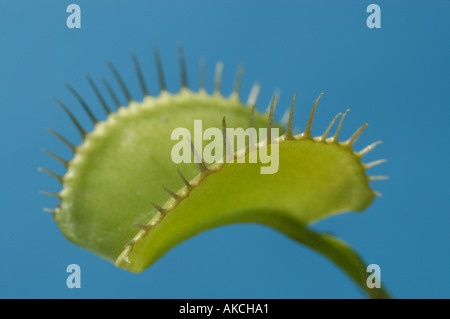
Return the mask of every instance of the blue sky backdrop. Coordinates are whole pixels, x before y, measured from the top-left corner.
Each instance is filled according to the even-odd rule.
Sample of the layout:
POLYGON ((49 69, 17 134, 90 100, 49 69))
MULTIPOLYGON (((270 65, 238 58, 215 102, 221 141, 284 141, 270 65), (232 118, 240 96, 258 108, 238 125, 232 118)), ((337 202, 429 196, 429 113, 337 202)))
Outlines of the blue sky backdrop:
POLYGON ((365 296, 348 277, 326 259, 271 229, 257 225, 234 225, 207 231, 177 246, 145 272, 137 275, 122 270, 66 240, 49 214, 42 211, 42 207, 53 207, 57 200, 40 194, 40 190, 60 191, 58 183, 36 169, 42 166, 63 174, 62 166, 39 150, 44 147, 70 159, 70 152, 44 129, 50 126, 78 145, 80 140, 70 121, 51 99, 56 96, 67 104, 87 127, 89 122, 76 101, 61 84, 68 81, 101 114, 100 106, 83 76, 86 71, 97 81, 102 74, 113 80, 105 61, 111 60, 122 74, 135 99, 142 97, 129 54, 132 50, 139 58, 151 94, 159 91, 152 53, 153 44, 159 47, 169 91, 176 92, 180 86, 176 43, 184 45, 190 86, 198 89, 198 62, 200 57, 206 58, 207 90, 212 91, 214 66, 218 60, 224 61, 223 94, 228 95, 232 90, 237 64, 246 66, 240 97, 245 101, 254 81, 262 84, 257 109, 265 110, 275 89, 282 91, 276 115, 280 120, 295 91, 297 95, 295 122, 303 129, 309 110, 319 93, 324 92, 316 117, 313 134, 321 133, 335 114, 351 108, 340 136, 347 137, 364 122, 370 125, 355 146, 357 150, 379 139, 384 142, 366 157, 366 161, 386 158, 388 162, 371 170, 372 175, 388 175, 391 179, 373 183, 373 187, 383 194, 365 212, 340 215, 314 225, 315 229, 332 233, 349 243, 367 262, 380 265, 382 281, 396 298, 448 298, 450 281, 449 226, 449 113, 450 1, 442 1, 80 1, 4 1, 0 3, 0 134, 1 138, 0 177, 0 298, 360 298, 365 296), (79 264, 82 272, 82 289, 66 288, 66 266, 73 263, 79 264), (81 6, 81 29, 68 29, 66 8, 71 2, 81 6), (366 8, 371 2, 381 6, 381 29, 368 29, 366 8))

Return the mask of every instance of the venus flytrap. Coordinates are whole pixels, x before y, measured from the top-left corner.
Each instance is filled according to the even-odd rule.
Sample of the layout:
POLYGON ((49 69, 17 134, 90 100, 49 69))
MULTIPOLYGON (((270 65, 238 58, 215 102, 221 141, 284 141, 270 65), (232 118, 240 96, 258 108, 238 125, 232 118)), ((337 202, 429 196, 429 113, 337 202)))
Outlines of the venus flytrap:
POLYGON ((48 130, 73 151, 74 155, 70 162, 46 150, 67 168, 65 176, 59 176, 48 170, 40 169, 61 181, 62 189, 59 193, 44 192, 61 200, 56 209, 49 209, 64 235, 71 241, 131 272, 142 272, 177 244, 199 233, 212 228, 235 223, 259 223, 273 228, 321 253, 336 264, 373 298, 390 297, 384 289, 369 289, 366 285, 366 266, 347 244, 328 234, 320 234, 308 228, 309 224, 342 212, 364 210, 373 200, 377 193, 371 189, 368 182, 381 178, 366 176, 366 170, 382 162, 378 161, 367 164, 361 162, 362 157, 378 144, 373 144, 358 152, 353 151, 353 145, 365 128, 366 123, 346 141, 339 141, 339 135, 346 113, 336 115, 322 135, 313 138, 311 130, 320 95, 315 102, 303 133, 296 135, 292 132, 295 101, 294 96, 288 118, 287 129, 283 132, 282 125, 274 121, 274 99, 270 105, 268 117, 254 109, 260 85, 254 86, 245 105, 238 96, 243 71, 239 69, 233 93, 227 98, 220 94, 222 63, 217 64, 214 91, 210 96, 205 90, 204 66, 200 71, 200 90, 196 93, 189 89, 183 55, 180 47, 181 80, 182 88, 177 94, 170 94, 166 89, 160 58, 155 48, 155 56, 161 93, 156 97, 150 96, 136 57, 132 57, 144 98, 141 102, 133 100, 124 82, 113 65, 109 66, 128 102, 128 106, 122 106, 107 80, 102 79, 117 109, 113 111, 91 78, 86 76, 107 116, 106 120, 100 121, 77 92, 67 84, 69 90, 82 106, 95 126, 92 132, 86 132, 64 103, 56 101, 68 115, 83 138, 81 145, 75 146, 53 130, 48 130), (212 163, 205 162, 201 154, 213 154, 210 146, 190 140, 196 120, 201 120, 204 128, 216 128, 213 142, 218 151, 223 146, 221 155, 212 163), (267 133, 261 141, 253 133, 247 136, 249 141, 243 148, 230 143, 231 127, 267 133), (181 135, 197 160, 173 160, 174 149, 186 155, 186 144, 178 145, 181 135), (329 137, 333 124, 342 117, 333 136, 329 137), (272 155, 277 157, 277 166, 268 165, 272 155), (275 128, 284 133, 280 137, 271 133, 275 128), (187 128, 180 135, 176 128, 187 128), (271 172, 261 174, 266 168, 271 172))

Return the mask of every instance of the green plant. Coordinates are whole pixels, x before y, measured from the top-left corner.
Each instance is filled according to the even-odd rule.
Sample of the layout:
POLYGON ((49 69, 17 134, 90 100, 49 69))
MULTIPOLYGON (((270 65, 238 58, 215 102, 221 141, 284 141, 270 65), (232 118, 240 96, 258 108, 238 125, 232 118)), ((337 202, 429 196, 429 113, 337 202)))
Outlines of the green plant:
MULTIPOLYGON (((376 193, 369 186, 370 181, 385 178, 367 176, 365 171, 383 160, 363 164, 360 159, 380 142, 373 143, 358 153, 353 151, 353 144, 365 128, 365 123, 344 143, 337 139, 347 111, 336 116, 322 135, 317 137, 311 135, 314 116, 321 94, 315 102, 303 133, 294 136, 292 132, 295 96, 292 103, 287 128, 280 137, 271 136, 270 128, 276 127, 282 130, 283 125, 274 121, 274 99, 267 115, 254 110, 258 86, 254 86, 247 105, 240 101, 238 95, 242 72, 239 72, 233 93, 228 97, 223 97, 220 92, 222 63, 217 64, 214 93, 209 95, 204 88, 204 76, 201 70, 200 90, 196 93, 189 90, 183 56, 180 48, 182 90, 176 94, 171 94, 166 90, 160 59, 156 49, 155 54, 161 92, 158 97, 150 97, 137 59, 132 56, 144 98, 142 102, 134 101, 114 65, 108 64, 128 101, 128 106, 122 106, 107 81, 102 79, 118 110, 113 112, 91 78, 87 78, 107 116, 106 120, 99 121, 83 99, 72 87, 66 85, 80 103, 95 126, 93 132, 87 133, 63 102, 56 101, 68 115, 84 139, 80 146, 74 146, 54 130, 48 130, 73 150, 73 157, 69 162, 50 152, 45 151, 67 167, 65 176, 59 176, 48 170, 40 169, 61 181, 62 189, 59 193, 43 192, 61 199, 56 209, 49 210, 63 233, 69 240, 132 272, 143 271, 174 246, 186 239, 211 228, 234 223, 259 223, 273 228, 323 254, 340 267, 364 290, 373 298, 389 297, 385 289, 368 289, 366 283, 366 266, 346 243, 328 234, 320 234, 308 228, 308 224, 338 213, 364 210, 373 200, 376 193), (202 119, 204 127, 216 127, 225 131, 227 126, 246 128, 268 128, 268 138, 254 147, 250 141, 243 150, 233 149, 232 162, 225 157, 208 166, 204 162, 175 164, 171 159, 171 151, 175 144, 171 139, 171 132, 177 127, 193 128, 194 120, 202 119), (276 146, 279 152, 279 170, 274 174, 261 174, 262 160, 252 164, 249 159, 253 152, 270 151, 276 146), (329 138, 330 131, 340 115, 340 121, 334 134, 329 138), (235 163, 239 159, 245 163, 235 163)), ((222 144, 227 146, 226 134, 222 144)), ((194 154, 200 152, 193 147, 194 154)))

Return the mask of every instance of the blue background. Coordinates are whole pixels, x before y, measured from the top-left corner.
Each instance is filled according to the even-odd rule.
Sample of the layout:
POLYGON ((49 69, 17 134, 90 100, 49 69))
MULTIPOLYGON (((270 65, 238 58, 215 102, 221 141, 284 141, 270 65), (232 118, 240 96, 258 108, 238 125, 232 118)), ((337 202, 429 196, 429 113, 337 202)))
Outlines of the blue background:
POLYGON ((356 145, 358 150, 379 139, 385 142, 365 157, 366 161, 387 157, 388 162, 371 170, 372 175, 388 175, 391 179, 373 183, 373 187, 383 194, 364 213, 339 215, 314 225, 315 229, 331 232, 348 242, 367 262, 380 265, 383 282, 396 298, 450 298, 449 209, 449 62, 450 52, 449 1, 375 1, 381 8, 381 29, 369 29, 366 25, 368 1, 78 1, 82 12, 82 29, 67 29, 66 24, 68 1, 0 1, 0 134, 1 138, 0 179, 0 298, 329 298, 363 298, 363 294, 348 277, 326 259, 269 228, 256 225, 234 225, 209 231, 187 241, 172 250, 149 269, 138 275, 129 273, 68 242, 62 235, 50 214, 41 211, 43 207, 54 207, 56 200, 40 194, 40 190, 59 191, 59 184, 36 168, 45 167, 63 174, 62 165, 40 151, 41 146, 70 159, 69 150, 43 128, 51 127, 78 145, 80 139, 66 116, 51 99, 55 96, 65 102, 88 128, 89 120, 62 83, 66 81, 79 91, 99 116, 103 113, 83 74, 88 71, 96 81, 103 74, 118 88, 105 62, 109 60, 115 64, 136 99, 142 98, 129 54, 133 50, 140 60, 151 94, 159 91, 152 53, 152 45, 159 46, 169 91, 176 92, 180 85, 176 42, 184 45, 191 88, 198 89, 198 58, 205 57, 207 69, 207 88, 211 92, 215 61, 224 61, 223 94, 231 93, 237 64, 242 63, 246 68, 240 97, 245 101, 253 82, 260 82, 262 87, 257 107, 264 111, 276 87, 282 92, 276 115, 280 120, 293 95, 297 91, 296 123, 303 129, 311 105, 319 93, 324 92, 316 117, 313 133, 321 134, 334 114, 351 108, 340 136, 346 138, 366 120, 370 125, 356 145), (66 288, 66 266, 72 263, 80 264, 82 273, 82 289, 66 288))

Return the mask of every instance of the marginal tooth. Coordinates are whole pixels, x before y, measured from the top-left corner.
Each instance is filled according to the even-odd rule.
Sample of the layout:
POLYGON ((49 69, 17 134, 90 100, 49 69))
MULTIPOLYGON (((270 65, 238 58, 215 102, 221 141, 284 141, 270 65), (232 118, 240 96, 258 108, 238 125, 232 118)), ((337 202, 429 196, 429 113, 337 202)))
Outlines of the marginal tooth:
POLYGON ((117 97, 109 83, 106 79, 107 78, 101 77, 101 80, 106 88, 111 97, 113 101, 116 106, 117 110, 121 105, 120 102, 117 97))
POLYGON ((272 142, 271 130, 273 126, 274 111, 275 105, 274 106, 275 100, 275 96, 273 96, 270 107, 269 112, 268 128, 267 137, 268 144, 272 142))
POLYGON ((177 171, 180 177, 188 189, 191 190, 193 189, 193 187, 189 182, 183 175, 179 169, 177 167, 177 171))
POLYGON ((384 159, 378 159, 380 160, 373 161, 369 163, 363 164, 363 166, 366 170, 375 166, 386 162, 388 160, 384 159))
POLYGON ((165 215, 167 212, 168 211, 158 205, 152 202, 151 201, 151 205, 156 209, 163 215, 165 215))
POLYGON ((259 94, 260 89, 260 85, 259 83, 255 83, 252 87, 248 98, 246 104, 246 105, 251 107, 255 105, 259 94))
POLYGON ((140 229, 145 230, 143 231, 148 231, 152 228, 151 227, 150 225, 136 224, 135 226, 140 229))
POLYGON ((43 208, 43 211, 46 212, 54 214, 56 214, 56 210, 55 209, 43 208))
POLYGON ((224 157, 225 163, 233 156, 233 151, 232 151, 230 143, 229 143, 227 134, 226 130, 227 128, 225 116, 224 116, 222 121, 222 125, 223 143, 223 149, 224 149, 226 153, 224 157))
POLYGON ((342 113, 338 113, 333 119, 330 123, 328 127, 322 136, 321 135, 320 141, 324 141, 326 140, 329 133, 337 118, 342 115, 342 113))
POLYGON ((221 83, 223 68, 223 64, 220 60, 216 65, 216 69, 214 79, 214 90, 213 94, 219 94, 220 96, 221 83))
POLYGON ((342 117, 339 124, 337 129, 334 135, 331 140, 333 141, 331 142, 337 143, 338 141, 339 134, 342 127, 342 125, 346 116, 346 115, 350 110, 351 109, 347 109, 342 116, 342 117))
POLYGON ((293 120, 295 105, 296 93, 294 93, 293 98, 291 105, 289 116, 288 124, 287 129, 285 134, 285 138, 290 140, 294 139, 292 131, 293 127, 293 120))
POLYGON ((312 126, 314 118, 315 112, 317 108, 319 101, 323 94, 322 92, 318 97, 314 103, 309 116, 308 121, 305 128, 303 135, 304 138, 312 138, 311 131, 312 126))
POLYGON ((74 96, 82 106, 85 111, 90 119, 91 119, 92 123, 95 125, 98 121, 91 110, 87 104, 78 93, 76 90, 71 87, 68 83, 64 83, 64 85, 74 96))
POLYGON ((38 171, 39 171, 43 172, 53 177, 58 180, 58 181, 62 183, 63 179, 63 177, 58 175, 55 173, 51 171, 44 168, 40 168, 39 166, 38 171))
POLYGON ((61 199, 61 195, 56 193, 45 191, 40 191, 40 193, 46 195, 58 198, 59 199, 61 199))
MULTIPOLYGON (((226 130, 227 126, 226 124, 226 120, 225 115, 222 120, 222 126, 223 144, 223 149, 226 153, 227 154, 228 141, 227 138, 226 130)), ((227 156, 224 156, 226 163, 227 156)))
POLYGON ((356 141, 360 136, 368 125, 369 124, 365 123, 356 131, 355 132, 344 144, 348 146, 353 147, 353 146, 356 141))
POLYGON ((177 45, 179 58, 180 68, 181 84, 182 88, 188 88, 187 74, 185 61, 183 49, 182 45, 178 43, 177 45))
POLYGON ((241 86, 243 75, 244 69, 243 65, 239 65, 237 69, 237 72, 234 87, 230 97, 232 97, 239 98, 239 94, 241 86))
POLYGON ((361 157, 365 155, 375 148, 378 145, 382 143, 382 141, 379 141, 375 142, 366 147, 362 150, 357 153, 357 155, 361 157))
POLYGON ((85 74, 85 76, 87 79, 94 92, 101 104, 103 108, 107 115, 111 113, 111 110, 104 99, 97 87, 92 79, 89 75, 90 74, 85 74))
POLYGON ((79 132, 83 138, 85 137, 86 133, 85 131, 80 124, 73 114, 70 111, 62 102, 55 98, 54 97, 54 101, 64 110, 71 120, 76 127, 79 132))
POLYGON ((382 197, 382 194, 379 192, 374 190, 373 193, 376 194, 374 195, 378 197, 382 197))
POLYGON ((43 148, 41 148, 42 151, 55 159, 61 163, 66 167, 68 166, 68 161, 67 161, 63 159, 57 155, 43 148))
POLYGON ((108 61, 107 64, 109 68, 110 68, 112 72, 123 92, 128 102, 132 102, 132 98, 122 78, 117 70, 112 63, 108 61))
POLYGON ((274 110, 275 109, 276 109, 280 98, 281 96, 281 90, 279 89, 275 89, 273 95, 273 97, 271 101, 268 105, 265 111, 266 115, 267 114, 269 113, 273 103, 274 110))
POLYGON ((369 176, 368 179, 369 177, 369 181, 373 181, 386 180, 390 178, 387 176, 369 176))
POLYGON ((130 54, 133 62, 138 79, 142 92, 144 96, 149 96, 149 95, 145 82, 142 71, 140 65, 136 56, 132 51, 130 54))
POLYGON ((209 171, 200 155, 197 150, 196 150, 194 145, 190 139, 188 137, 188 140, 191 146, 191 150, 194 156, 194 162, 197 163, 202 174, 208 171, 209 171))
POLYGON ((47 131, 56 137, 72 150, 74 153, 76 149, 76 147, 58 133, 55 131, 49 128, 46 128, 47 131))
POLYGON ((162 184, 162 188, 171 196, 176 200, 178 200, 181 198, 178 195, 167 188, 163 185, 162 184))

